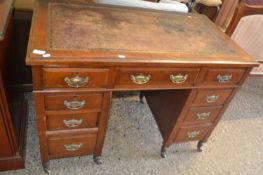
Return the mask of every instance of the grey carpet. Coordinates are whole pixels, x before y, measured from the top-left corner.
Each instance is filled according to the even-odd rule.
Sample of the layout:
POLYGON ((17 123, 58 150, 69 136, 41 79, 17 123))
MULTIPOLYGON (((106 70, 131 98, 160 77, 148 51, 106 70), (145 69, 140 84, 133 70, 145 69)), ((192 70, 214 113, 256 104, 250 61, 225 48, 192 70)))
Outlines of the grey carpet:
MULTIPOLYGON (((114 98, 111 111, 108 129, 105 142, 103 154, 103 165, 97 165, 94 164, 91 156, 51 160, 51 166, 52 174, 61 175, 165 175, 258 175, 263 175, 263 169, 263 78, 250 78, 238 93, 220 122, 205 145, 202 153, 196 152, 196 142, 177 144, 170 147, 167 152, 167 158, 164 159, 160 158, 160 148, 162 141, 160 134, 149 109, 147 105, 138 103, 138 96, 123 96, 117 95, 119 98, 114 98)), ((28 94, 30 105, 29 123, 27 145, 26 169, 13 171, 1 172, 0 175, 9 175, 13 174, 22 175, 44 175, 41 164, 35 120, 35 115, 32 98, 31 94, 28 94)))

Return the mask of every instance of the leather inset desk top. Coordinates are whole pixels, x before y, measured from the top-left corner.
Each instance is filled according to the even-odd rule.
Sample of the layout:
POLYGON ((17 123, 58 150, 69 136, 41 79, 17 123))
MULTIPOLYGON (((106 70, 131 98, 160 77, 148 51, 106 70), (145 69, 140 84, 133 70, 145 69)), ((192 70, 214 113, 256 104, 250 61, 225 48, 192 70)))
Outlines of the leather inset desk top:
POLYGON ((136 11, 128 9, 125 10, 116 8, 102 7, 93 7, 82 5, 77 5, 57 3, 50 3, 49 14, 51 19, 49 22, 50 26, 49 31, 50 38, 49 43, 50 48, 60 50, 121 50, 141 52, 172 52, 189 54, 200 53, 198 54, 235 55, 239 55, 219 34, 210 29, 211 23, 207 20, 203 20, 203 17, 193 15, 189 16, 182 14, 175 15, 174 13, 163 13, 136 11))
POLYGON ((59 65, 72 63, 92 66, 116 66, 129 65, 140 62, 149 66, 155 66, 161 63, 182 65, 195 63, 193 66, 212 64, 223 65, 228 64, 258 65, 253 59, 248 55, 208 19, 205 16, 192 14, 183 14, 171 12, 165 12, 153 10, 146 10, 124 7, 120 8, 115 6, 81 3, 68 3, 63 0, 40 1, 35 7, 31 30, 31 35, 28 48, 29 50, 26 60, 27 64, 36 65, 50 65, 54 64, 59 65), (33 49, 43 50, 50 54, 50 57, 44 57, 33 53, 33 49), (124 55, 125 59, 119 58, 119 55, 124 55))

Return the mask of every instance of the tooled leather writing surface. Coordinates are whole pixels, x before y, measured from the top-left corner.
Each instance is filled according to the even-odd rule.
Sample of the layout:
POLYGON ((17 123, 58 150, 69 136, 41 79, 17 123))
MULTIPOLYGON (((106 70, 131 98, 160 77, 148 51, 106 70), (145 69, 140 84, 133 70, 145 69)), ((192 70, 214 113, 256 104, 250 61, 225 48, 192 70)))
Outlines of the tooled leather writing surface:
POLYGON ((193 66, 214 64, 220 65, 230 64, 234 66, 235 64, 253 66, 258 64, 255 61, 210 21, 205 17, 200 15, 186 14, 123 7, 119 7, 107 5, 91 4, 79 2, 65 2, 65 0, 39 0, 35 7, 32 20, 31 31, 28 48, 29 51, 26 59, 26 63, 32 65, 63 65, 67 64, 96 66, 120 66, 145 63, 148 66, 155 66, 160 63, 176 65, 177 66, 188 64, 193 66), (50 54, 50 57, 43 57, 32 52, 35 49, 43 50, 50 54), (124 59, 118 57, 124 55, 124 59))
POLYGON ((173 13, 156 13, 152 12, 136 11, 129 9, 121 9, 109 7, 93 7, 82 5, 77 5, 62 3, 50 3, 49 6, 49 37, 49 48, 56 50, 100 50, 119 50, 141 52, 173 52, 185 54, 193 54, 197 53, 207 55, 211 54, 237 56, 239 53, 225 42, 223 37, 210 28, 210 22, 199 16, 189 16, 180 14, 176 15, 173 13))

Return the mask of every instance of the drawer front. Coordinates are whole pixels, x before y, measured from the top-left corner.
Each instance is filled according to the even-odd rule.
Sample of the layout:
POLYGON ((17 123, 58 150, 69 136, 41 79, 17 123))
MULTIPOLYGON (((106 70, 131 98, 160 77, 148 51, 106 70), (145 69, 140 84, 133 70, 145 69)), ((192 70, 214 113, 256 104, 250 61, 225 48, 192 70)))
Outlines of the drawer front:
POLYGON ((231 94, 232 90, 233 89, 226 89, 222 90, 199 90, 196 95, 193 101, 192 106, 210 106, 223 105, 231 94))
POLYGON ((177 68, 169 68, 165 69, 151 68, 129 68, 125 69, 121 69, 119 70, 116 78, 115 87, 118 88, 143 88, 170 87, 182 87, 189 86, 189 87, 193 86, 199 71, 199 69, 187 68, 183 69, 177 68))
POLYGON ((51 94, 45 95, 45 106, 46 110, 50 111, 59 110, 67 110, 71 111, 84 110, 98 110, 101 108, 103 96, 102 94, 98 93, 83 94, 79 93, 64 93, 62 94, 51 94))
POLYGON ((238 85, 243 76, 245 72, 245 69, 208 69, 205 74, 204 78, 201 83, 203 85, 221 85, 219 86, 228 85, 238 85))
POLYGON ((106 88, 107 84, 108 76, 108 69, 95 69, 75 68, 44 68, 43 71, 43 82, 44 88, 106 88))
POLYGON ((213 123, 216 119, 218 115, 222 108, 223 107, 199 107, 197 108, 193 107, 192 109, 191 107, 187 114, 183 122, 186 124, 189 123, 203 123, 201 122, 208 123, 213 123))
POLYGON ((175 142, 183 142, 196 140, 200 140, 204 138, 207 134, 209 134, 212 128, 212 125, 206 125, 204 126, 187 127, 181 127, 179 130, 177 136, 176 134, 175 142))
POLYGON ((92 154, 94 151, 96 143, 96 133, 92 133, 81 136, 82 135, 75 137, 77 136, 68 136, 70 137, 62 136, 64 137, 58 136, 53 136, 52 138, 48 138, 48 151, 51 158, 71 157, 75 156, 79 156, 83 155, 92 154))
POLYGON ((87 112, 89 113, 77 114, 73 114, 55 115, 47 115, 46 119, 47 125, 47 129, 51 131, 56 130, 69 130, 74 129, 89 128, 93 128, 97 126, 98 117, 98 113, 94 112, 87 112))

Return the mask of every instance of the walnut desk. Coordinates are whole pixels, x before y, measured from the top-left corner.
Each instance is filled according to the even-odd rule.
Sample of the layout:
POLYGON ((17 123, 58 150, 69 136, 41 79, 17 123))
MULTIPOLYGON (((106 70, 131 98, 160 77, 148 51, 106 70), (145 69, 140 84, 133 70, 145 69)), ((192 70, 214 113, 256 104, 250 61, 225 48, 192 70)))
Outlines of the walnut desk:
POLYGON ((166 148, 174 143, 197 140, 200 151, 202 143, 206 141, 233 97, 245 80, 251 69, 258 64, 225 35, 211 22, 205 16, 180 14, 174 13, 108 6, 72 3, 61 1, 38 1, 35 8, 33 18, 26 61, 28 65, 32 65, 34 94, 41 154, 44 168, 48 171, 49 159, 93 154, 95 162, 100 163, 100 159, 108 120, 112 91, 119 91, 142 90, 153 113, 163 138, 162 154, 164 158, 166 148))

